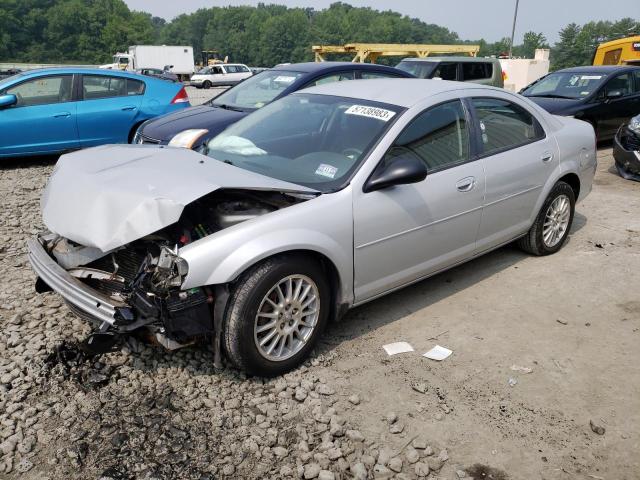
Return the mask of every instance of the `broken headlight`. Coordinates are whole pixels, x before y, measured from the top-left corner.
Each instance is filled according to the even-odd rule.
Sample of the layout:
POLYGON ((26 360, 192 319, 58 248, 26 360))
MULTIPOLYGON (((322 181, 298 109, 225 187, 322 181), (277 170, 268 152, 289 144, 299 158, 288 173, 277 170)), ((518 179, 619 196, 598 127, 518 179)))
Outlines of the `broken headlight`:
POLYGON ((157 259, 156 264, 151 277, 151 282, 155 291, 165 291, 173 287, 180 287, 188 272, 188 263, 182 258, 177 255, 177 248, 173 250, 165 246, 163 246, 157 259))
POLYGON ((627 128, 635 133, 640 135, 640 115, 635 117, 634 117, 630 120, 627 128))

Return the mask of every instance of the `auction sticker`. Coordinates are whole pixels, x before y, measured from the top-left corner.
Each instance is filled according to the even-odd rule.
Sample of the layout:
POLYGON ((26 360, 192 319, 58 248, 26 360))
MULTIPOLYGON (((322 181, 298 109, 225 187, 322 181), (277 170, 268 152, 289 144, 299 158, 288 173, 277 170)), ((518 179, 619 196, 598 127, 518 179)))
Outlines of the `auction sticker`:
POLYGON ((334 178, 336 173, 337 173, 337 167, 325 164, 320 164, 317 169, 316 168, 315 174, 323 176, 330 178, 334 178))
POLYGON ((599 80, 603 77, 600 75, 583 75, 579 78, 581 78, 581 80, 599 80))
POLYGON ((359 105, 353 105, 345 111, 345 114, 364 116, 365 117, 378 119, 386 122, 395 116, 395 112, 382 108, 359 105))

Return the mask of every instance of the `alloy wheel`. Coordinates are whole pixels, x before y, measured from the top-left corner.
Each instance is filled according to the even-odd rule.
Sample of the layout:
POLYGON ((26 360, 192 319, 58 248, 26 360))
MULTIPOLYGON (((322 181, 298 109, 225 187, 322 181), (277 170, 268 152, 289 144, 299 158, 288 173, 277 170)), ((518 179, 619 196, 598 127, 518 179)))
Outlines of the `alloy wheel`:
POLYGON ((300 351, 310 339, 318 322, 320 311, 320 294, 317 286, 312 279, 304 275, 295 274, 285 277, 273 286, 262 299, 255 318, 254 327, 254 340, 257 348, 261 355, 271 361, 282 361, 291 357, 300 351))

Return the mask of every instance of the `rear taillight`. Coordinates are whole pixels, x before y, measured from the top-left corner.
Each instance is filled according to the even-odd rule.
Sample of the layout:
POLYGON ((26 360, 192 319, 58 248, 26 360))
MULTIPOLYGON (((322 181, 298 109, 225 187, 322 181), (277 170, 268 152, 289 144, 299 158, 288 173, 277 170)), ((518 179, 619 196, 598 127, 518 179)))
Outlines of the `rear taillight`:
POLYGON ((170 103, 172 104, 187 103, 189 102, 189 98, 187 93, 184 87, 183 86, 180 90, 171 101, 170 103))

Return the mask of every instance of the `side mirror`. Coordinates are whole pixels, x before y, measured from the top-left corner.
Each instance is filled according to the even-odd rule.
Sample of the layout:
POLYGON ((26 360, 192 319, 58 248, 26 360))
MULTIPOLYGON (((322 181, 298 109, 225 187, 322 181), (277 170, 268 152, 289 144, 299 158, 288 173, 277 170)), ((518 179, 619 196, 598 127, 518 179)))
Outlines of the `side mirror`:
POLYGON ((16 95, 12 94, 3 94, 5 95, 0 95, 0 108, 5 108, 16 104, 17 103, 17 99, 16 95))
POLYGON ((364 186, 363 191, 366 193, 398 185, 417 183, 425 179, 427 175, 427 170, 426 165, 422 161, 412 154, 404 153, 397 157, 389 164, 382 168, 376 169, 364 186))
POLYGON ((623 92, 620 90, 611 90, 606 92, 605 97, 607 99, 614 99, 619 98, 623 96, 623 92))

